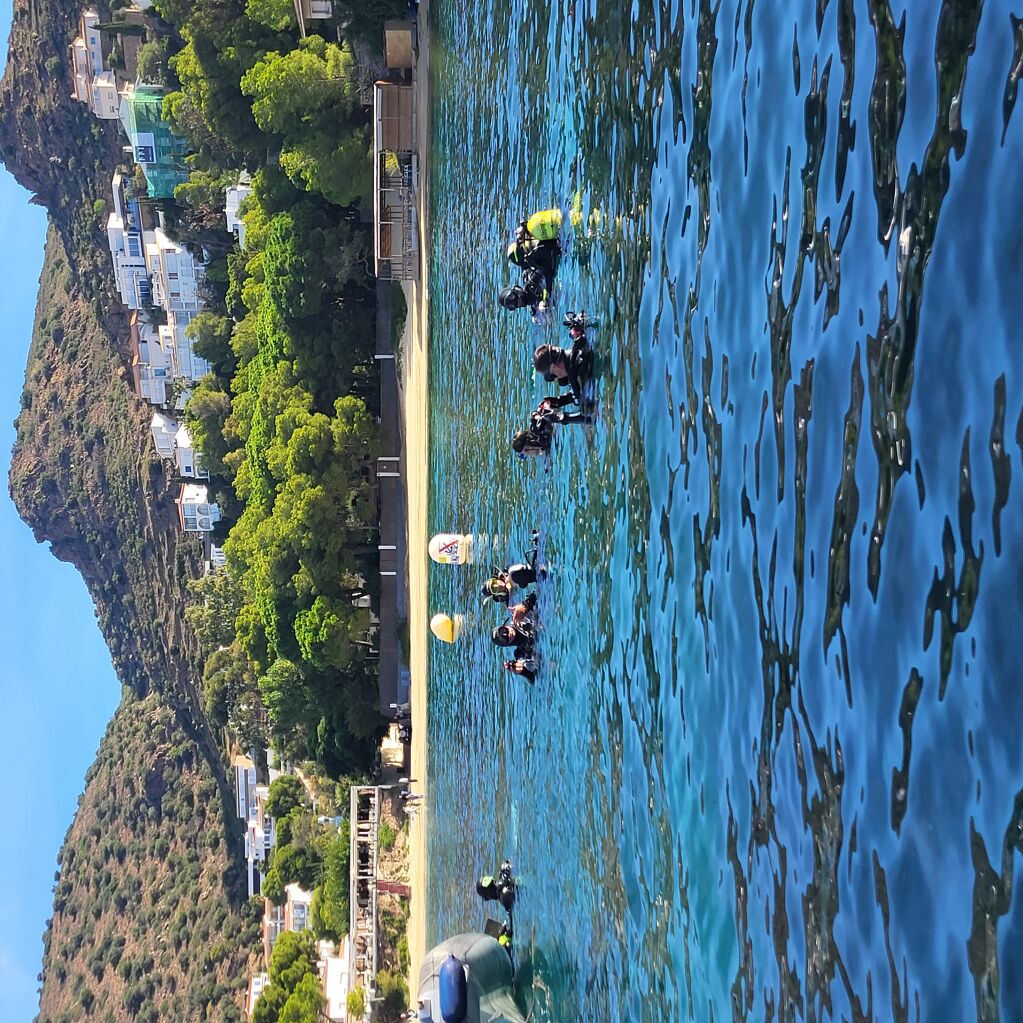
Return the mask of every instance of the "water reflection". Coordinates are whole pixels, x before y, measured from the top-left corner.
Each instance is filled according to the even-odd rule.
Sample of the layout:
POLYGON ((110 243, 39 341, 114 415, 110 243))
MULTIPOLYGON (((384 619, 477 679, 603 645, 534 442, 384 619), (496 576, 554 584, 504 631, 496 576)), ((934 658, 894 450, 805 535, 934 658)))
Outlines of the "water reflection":
MULTIPOLYGON (((549 543, 551 574, 541 593, 543 671, 530 692, 505 687, 485 646, 434 654, 431 737, 439 805, 464 808, 456 841, 437 831, 431 845, 439 927, 472 921, 471 903, 456 892, 483 849, 514 855, 529 881, 516 929, 531 946, 531 971, 521 977, 538 1019, 1007 1019, 1012 978, 1022 974, 1012 887, 1021 838, 1019 704, 1010 697, 1019 649, 1009 625, 1023 610, 1011 562, 1023 538, 1011 464, 1023 451, 1017 330, 1023 316, 1022 255, 1012 236, 1023 138, 1012 119, 1023 49, 1020 21, 993 2, 946 0, 936 7, 875 0, 820 0, 790 15, 755 0, 563 4, 489 0, 472 20, 438 8, 438 43, 465 59, 445 62, 437 86, 436 253, 464 245, 464 224, 478 224, 478 248, 461 264, 436 256, 434 270, 432 526, 470 528, 502 554, 538 525, 549 543), (585 308, 599 320, 599 424, 563 438, 550 465, 506 466, 494 445, 541 393, 524 369, 531 346, 559 331, 499 318, 480 340, 480 309, 503 283, 499 246, 524 204, 576 200, 600 223, 561 268, 561 308, 585 308), (456 353, 479 346, 488 372, 469 378, 456 353)), ((430 590, 438 606, 473 599, 473 580, 435 573, 430 590)))

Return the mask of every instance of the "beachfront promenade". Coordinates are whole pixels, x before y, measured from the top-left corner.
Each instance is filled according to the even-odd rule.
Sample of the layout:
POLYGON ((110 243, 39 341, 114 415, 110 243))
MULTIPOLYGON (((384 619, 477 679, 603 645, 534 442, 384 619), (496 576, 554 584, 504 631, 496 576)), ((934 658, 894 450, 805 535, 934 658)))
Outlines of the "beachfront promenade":
POLYGON ((427 948, 427 824, 429 809, 429 780, 427 776, 428 615, 427 596, 427 571, 429 451, 428 364, 429 177, 430 103, 429 92, 429 0, 421 0, 418 16, 418 49, 413 75, 415 138, 418 157, 416 212, 418 225, 420 266, 418 280, 404 284, 408 312, 402 350, 401 387, 404 421, 403 448, 408 546, 407 569, 410 653, 412 737, 410 755, 410 774, 425 797, 410 827, 409 878, 411 893, 408 941, 410 955, 409 994, 417 991, 419 969, 427 948))
POLYGON ((409 674, 400 640, 400 632, 407 622, 406 567, 407 560, 404 473, 402 454, 401 402, 392 339, 392 304, 393 282, 378 278, 376 285, 376 358, 380 384, 380 419, 381 453, 376 462, 376 477, 379 517, 378 539, 380 586, 378 635, 379 710, 388 719, 394 715, 390 704, 407 702, 409 693, 409 674))

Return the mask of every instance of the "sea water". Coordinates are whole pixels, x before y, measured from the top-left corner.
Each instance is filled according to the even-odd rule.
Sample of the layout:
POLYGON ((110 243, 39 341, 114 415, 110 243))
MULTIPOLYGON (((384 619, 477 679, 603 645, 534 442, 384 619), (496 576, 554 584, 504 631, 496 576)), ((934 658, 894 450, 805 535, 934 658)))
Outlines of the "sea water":
POLYGON ((1013 110, 1022 39, 1007 3, 818 0, 814 3, 481 0, 434 4, 431 292, 431 529, 473 532, 478 560, 470 569, 431 565, 430 608, 467 616, 458 645, 430 643, 430 938, 438 939, 484 921, 472 882, 510 856, 522 881, 515 926, 520 998, 537 1020, 1023 1020, 1023 910, 1015 888, 1023 862, 1023 574, 1023 419, 1023 113, 1013 110), (570 343, 559 319, 570 308, 596 318, 598 423, 560 427, 550 460, 515 460, 508 441, 550 387, 531 372, 531 350, 541 342, 570 343), (534 686, 504 672, 488 634, 502 616, 477 593, 490 564, 522 560, 531 530, 541 531, 540 672, 534 686), (516 276, 502 254, 519 219, 556 203, 566 211, 567 246, 549 324, 499 310, 495 295, 516 276))

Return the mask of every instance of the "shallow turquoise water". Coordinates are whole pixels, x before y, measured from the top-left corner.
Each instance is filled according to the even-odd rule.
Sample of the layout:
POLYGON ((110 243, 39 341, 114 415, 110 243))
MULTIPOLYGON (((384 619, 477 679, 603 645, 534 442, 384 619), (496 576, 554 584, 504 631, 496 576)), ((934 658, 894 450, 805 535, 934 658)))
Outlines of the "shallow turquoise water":
POLYGON ((479 564, 468 570, 432 567, 430 608, 467 614, 458 648, 431 648, 431 937, 482 923, 472 880, 511 855, 524 881, 517 924, 521 995, 538 1020, 1023 1019, 1023 911, 1014 895, 1023 845, 1023 689, 1020 685, 1021 458, 1023 121, 1007 102, 1018 48, 1006 4, 828 1, 779 8, 752 0, 667 5, 484 1, 472 8, 436 3, 432 50, 435 128, 431 297, 431 528, 476 533, 479 564), (587 244, 577 231, 558 281, 558 310, 584 308, 599 319, 599 424, 563 430, 549 463, 515 461, 507 442, 545 391, 528 366, 533 346, 566 334, 499 311, 494 296, 511 278, 500 253, 519 218, 579 192, 602 224, 587 244), (487 635, 499 618, 476 597, 488 562, 521 557, 531 528, 541 528, 551 576, 540 588, 543 671, 533 688, 506 675, 487 635))

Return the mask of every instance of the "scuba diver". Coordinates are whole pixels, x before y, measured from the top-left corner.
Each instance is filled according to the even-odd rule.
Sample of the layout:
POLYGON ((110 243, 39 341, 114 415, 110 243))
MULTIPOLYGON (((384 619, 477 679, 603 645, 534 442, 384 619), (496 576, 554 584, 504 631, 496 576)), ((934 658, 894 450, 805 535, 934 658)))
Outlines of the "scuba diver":
POLYGON ((593 353, 586 340, 573 342, 572 348, 565 349, 550 345, 541 345, 535 350, 533 360, 534 369, 541 374, 546 382, 569 388, 574 399, 581 404, 584 400, 583 389, 592 378, 593 368, 593 353))
POLYGON ((508 311, 529 307, 535 317, 546 311, 550 290, 557 272, 562 250, 559 235, 562 219, 561 211, 555 208, 537 212, 518 225, 514 241, 507 249, 507 259, 523 271, 522 284, 503 289, 498 298, 499 304, 508 311))
POLYGON ((513 878, 511 861, 507 860, 502 863, 496 878, 490 875, 483 876, 476 882, 476 892, 485 901, 498 901, 510 915, 514 907, 517 891, 517 885, 513 878))
POLYGON ((533 545, 527 553, 525 562, 511 565, 504 570, 492 565, 492 576, 482 585, 481 596, 484 601, 489 598, 498 603, 507 604, 514 588, 524 589, 537 582, 537 577, 543 575, 543 571, 538 572, 536 568, 539 534, 534 532, 531 536, 533 545))
POLYGON ((526 659, 521 658, 514 660, 507 660, 503 661, 503 666, 506 671, 519 676, 525 679, 531 684, 535 682, 537 671, 537 664, 534 658, 530 658, 526 659))
POLYGON ((549 453, 553 439, 553 429, 549 424, 544 423, 539 427, 531 427, 526 430, 520 430, 512 438, 511 445, 515 454, 522 458, 544 455, 549 453))
POLYGON ((552 280, 556 273, 562 250, 560 242, 557 238, 546 240, 535 239, 524 230, 525 222, 523 222, 516 236, 516 241, 507 247, 506 254, 509 262, 523 270, 532 269, 540 271, 546 279, 552 280))
POLYGON ((541 345, 534 352, 534 369, 542 374, 546 382, 555 382, 562 387, 569 387, 578 403, 583 403, 583 388, 593 377, 593 351, 587 340, 586 329, 595 325, 587 320, 585 312, 568 312, 563 324, 568 328, 572 344, 570 348, 562 348, 552 345, 541 345))
POLYGON ((510 919, 502 924, 496 940, 503 947, 510 957, 512 956, 513 927, 510 919))
POLYGON ((537 268, 528 268, 523 273, 522 284, 502 289, 498 297, 499 304, 505 309, 509 311, 525 308, 529 308, 534 317, 539 316, 546 311, 549 298, 549 289, 554 277, 549 278, 537 268))
POLYGON ((562 222, 561 209, 553 208, 534 213, 527 219, 520 222, 516 230, 513 243, 508 247, 506 254, 509 261, 522 269, 533 268, 540 270, 548 279, 552 279, 556 273, 562 250, 559 234, 562 222))
POLYGON ((594 421, 593 414, 587 411, 565 412, 564 407, 577 401, 572 392, 558 397, 546 397, 531 415, 529 429, 515 433, 511 443, 514 452, 521 457, 535 456, 549 453, 553 440, 553 424, 588 424, 594 421))
POLYGON ((516 623, 507 621, 492 631, 492 642, 497 646, 504 648, 514 648, 514 659, 527 661, 532 659, 534 654, 536 635, 535 623, 527 619, 516 623))

